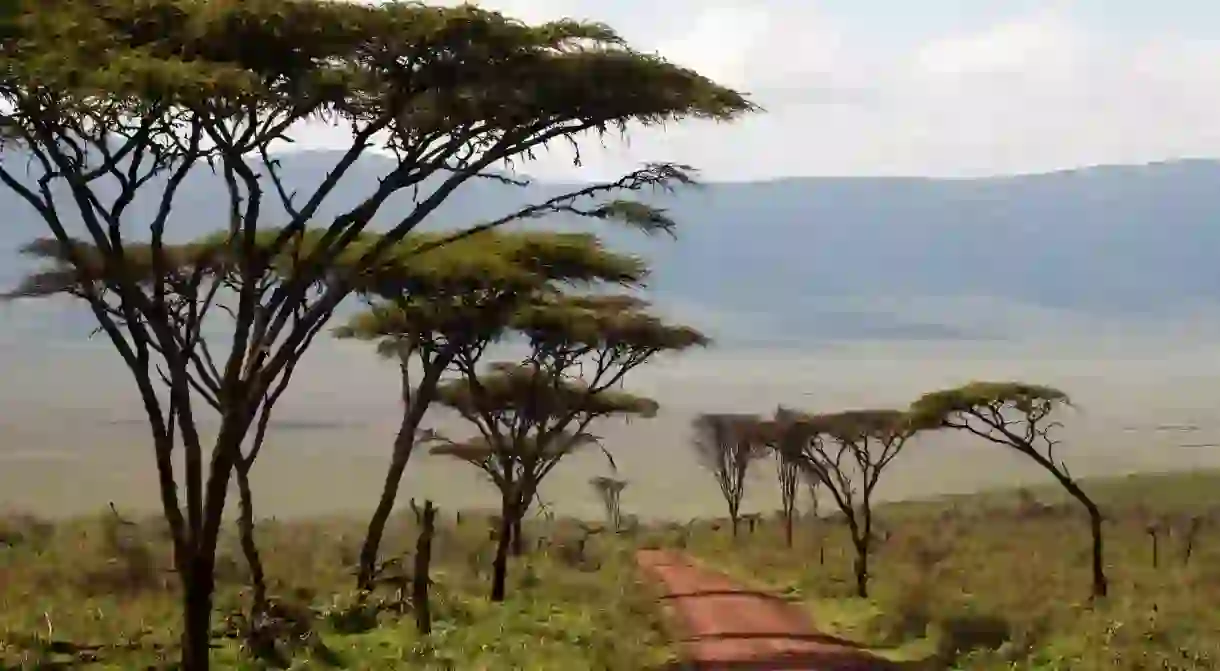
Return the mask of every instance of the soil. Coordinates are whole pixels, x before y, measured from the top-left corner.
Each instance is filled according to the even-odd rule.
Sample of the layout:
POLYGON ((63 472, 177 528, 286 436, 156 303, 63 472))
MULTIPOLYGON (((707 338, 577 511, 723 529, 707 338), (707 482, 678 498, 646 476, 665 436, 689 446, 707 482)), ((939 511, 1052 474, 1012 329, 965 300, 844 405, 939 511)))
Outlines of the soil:
POLYGON ((685 655, 685 661, 672 669, 693 669, 701 671, 896 671, 899 665, 878 658, 854 643, 816 632, 809 616, 803 609, 776 596, 741 586, 726 575, 699 566, 680 553, 647 549, 637 554, 637 563, 645 575, 657 584, 662 601, 685 655))

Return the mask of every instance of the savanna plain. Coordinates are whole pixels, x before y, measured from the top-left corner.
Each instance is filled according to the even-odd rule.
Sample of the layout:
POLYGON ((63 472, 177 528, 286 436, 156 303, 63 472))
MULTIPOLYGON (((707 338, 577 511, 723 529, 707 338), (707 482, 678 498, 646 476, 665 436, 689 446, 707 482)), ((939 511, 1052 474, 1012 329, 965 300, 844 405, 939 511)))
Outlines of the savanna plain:
MULTIPOLYGON (((819 631, 861 645, 907 669, 1220 669, 1220 454, 1220 428, 1210 418, 1219 377, 1205 344, 1143 342, 1111 347, 889 342, 816 347, 800 352, 715 350, 657 364, 633 377, 632 387, 661 401, 658 417, 598 428, 618 470, 594 450, 567 458, 546 483, 510 570, 506 602, 494 605, 487 597, 496 490, 462 465, 423 454, 412 461, 380 555, 398 560, 371 601, 356 597, 352 573, 367 511, 374 504, 397 417, 394 371, 364 348, 322 344, 303 365, 254 474, 258 503, 257 538, 280 627, 275 640, 261 642, 235 635, 248 608, 250 576, 234 530, 227 531, 218 565, 214 660, 221 668, 675 669, 681 655, 652 586, 637 573, 633 555, 641 548, 672 549, 808 610, 819 631), (785 539, 775 459, 759 458, 749 465, 740 528, 733 534, 717 485, 690 448, 691 420, 704 412, 770 413, 779 405, 819 412, 904 405, 923 392, 976 379, 1016 378, 1053 385, 1072 393, 1076 408, 1062 410, 1059 456, 1103 511, 1108 597, 1090 599, 1089 529, 1082 509, 1022 454, 953 433, 917 437, 887 470, 878 490, 868 598, 855 597, 853 545, 841 515, 823 491, 815 504, 802 486, 791 541, 785 539), (438 506, 430 538, 429 633, 421 633, 412 583, 427 500, 438 506), (620 520, 607 514, 589 479, 602 475, 623 481, 620 520)), ((119 369, 100 351, 67 338, 62 344, 7 341, 4 436, 0 451, 0 668, 164 668, 177 657, 178 596, 138 411, 119 369)), ((436 426, 456 421, 437 413, 436 426)))

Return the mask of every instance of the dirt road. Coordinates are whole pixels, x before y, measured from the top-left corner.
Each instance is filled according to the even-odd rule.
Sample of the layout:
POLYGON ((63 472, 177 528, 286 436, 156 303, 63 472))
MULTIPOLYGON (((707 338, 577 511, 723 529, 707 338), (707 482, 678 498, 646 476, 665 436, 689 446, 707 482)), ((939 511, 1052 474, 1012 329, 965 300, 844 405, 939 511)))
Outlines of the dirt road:
POLYGON ((704 671, 894 671, 897 666, 873 656, 850 642, 816 633, 806 613, 800 608, 777 597, 743 587, 725 575, 699 567, 679 553, 652 550, 639 552, 636 557, 641 570, 659 585, 662 600, 685 652, 687 665, 678 667, 704 671))

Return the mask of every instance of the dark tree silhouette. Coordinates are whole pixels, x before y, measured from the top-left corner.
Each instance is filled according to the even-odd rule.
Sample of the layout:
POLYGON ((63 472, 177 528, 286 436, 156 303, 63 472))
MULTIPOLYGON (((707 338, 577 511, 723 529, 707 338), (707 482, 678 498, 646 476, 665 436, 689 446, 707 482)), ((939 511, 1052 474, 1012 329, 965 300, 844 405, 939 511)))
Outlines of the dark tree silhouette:
POLYGON ((678 351, 706 344, 706 337, 689 327, 667 324, 648 312, 648 303, 634 297, 609 295, 571 296, 555 295, 520 310, 512 325, 529 342, 529 353, 521 363, 496 363, 481 371, 477 359, 460 352, 455 361, 463 377, 440 385, 437 400, 454 409, 477 428, 478 438, 457 442, 440 437, 434 452, 458 458, 483 470, 501 493, 501 525, 493 571, 492 599, 503 601, 510 543, 520 536, 520 524, 537 495, 539 484, 564 457, 581 447, 601 443, 587 430, 594 421, 611 417, 652 416, 658 410, 655 401, 613 389, 632 370, 665 352, 678 351))
MULTIPOLYGON (((380 544, 421 426, 444 374, 455 369, 454 359, 460 355, 467 361, 477 360, 489 345, 503 337, 519 311, 546 291, 556 291, 559 285, 610 283, 639 286, 647 274, 647 267, 636 257, 608 252, 596 237, 588 234, 540 232, 504 233, 487 230, 421 256, 381 276, 369 286, 366 295, 373 305, 335 330, 335 336, 375 342, 379 353, 396 361, 399 369, 402 413, 380 499, 370 519, 359 556, 357 586, 365 595, 373 588, 380 544)), ((416 234, 405 241, 407 247, 429 245, 437 236, 416 234)))
POLYGON ((1106 597, 1108 590, 1108 582, 1105 574, 1102 517, 1100 509, 1071 475, 1066 463, 1057 457, 1056 450, 1060 443, 1052 434, 1063 425, 1052 417, 1059 408, 1072 405, 1069 395, 1052 387, 1015 382, 989 381, 970 383, 956 388, 927 393, 912 404, 910 414, 919 427, 933 429, 948 428, 967 432, 992 443, 1012 449, 1028 457, 1049 473, 1086 510, 1092 539, 1091 556, 1092 583, 1090 592, 1094 598, 1106 597))
POLYGON ((726 502, 733 536, 739 536, 740 509, 745 493, 746 476, 750 465, 765 455, 767 448, 758 431, 760 419, 757 414, 701 414, 692 421, 692 446, 701 465, 712 473, 726 502))
POLYGON ((626 480, 605 476, 597 476, 590 479, 590 484, 602 504, 606 514, 607 522, 613 530, 618 531, 623 528, 623 519, 621 509, 621 494, 628 484, 626 480))
MULTIPOLYGON (((173 536, 175 564, 183 586, 183 669, 208 669, 216 542, 239 450, 277 385, 351 289, 355 273, 333 271, 391 195, 407 190, 415 203, 392 218, 387 233, 350 260, 352 270, 371 265, 466 183, 558 140, 693 117, 728 121, 754 108, 740 95, 657 57, 633 51, 604 24, 566 20, 531 26, 470 5, 442 8, 407 2, 363 3, 310 0, 215 3, 198 0, 10 0, 0 45, 5 155, 0 161, 0 182, 20 196, 50 229, 64 264, 88 271, 91 281, 78 292, 134 377, 152 430, 162 505, 173 536), (206 312, 206 290, 187 305, 129 267, 133 242, 146 241, 155 279, 174 263, 166 230, 180 188, 191 174, 204 171, 222 176, 224 195, 217 204, 218 219, 228 224, 224 237, 245 281, 233 290, 231 331, 221 340, 228 353, 213 359, 202 352, 200 332, 180 327, 179 311, 206 312), (281 165, 267 153, 305 120, 347 123, 353 132, 323 181, 304 193, 289 192, 281 165), (385 173, 367 181, 367 193, 321 222, 323 207, 365 152, 379 144, 397 159, 385 173), (270 286, 255 279, 310 225, 325 226, 289 274, 270 286), (221 422, 206 466, 193 403, 207 395, 221 422), (258 230, 270 221, 286 224, 267 245, 256 244, 258 230), (184 503, 180 499, 170 451, 182 449, 184 503), (97 252, 88 260, 82 240, 97 252)), ((486 227, 556 211, 574 211, 590 197, 690 180, 682 166, 650 165, 615 182, 590 185, 480 225, 486 227)), ((630 211, 647 220, 643 205, 619 201, 590 205, 582 213, 597 217, 630 211)))
POLYGON ((905 413, 895 410, 856 410, 829 414, 811 415, 780 408, 769 428, 777 444, 830 494, 844 518, 849 529, 855 553, 854 569, 857 596, 868 597, 869 563, 874 536, 873 495, 883 473, 915 432, 905 413))

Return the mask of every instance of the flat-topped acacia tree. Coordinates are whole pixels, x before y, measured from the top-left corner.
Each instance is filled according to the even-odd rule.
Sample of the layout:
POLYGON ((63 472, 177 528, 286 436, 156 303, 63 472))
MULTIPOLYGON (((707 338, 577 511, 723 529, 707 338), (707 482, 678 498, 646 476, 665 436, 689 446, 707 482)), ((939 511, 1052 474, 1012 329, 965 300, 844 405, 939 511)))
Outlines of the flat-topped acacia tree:
POLYGON ((732 535, 735 539, 739 534, 740 508, 744 498, 746 480, 750 465, 765 455, 767 448, 759 429, 761 419, 757 414, 734 413, 705 413, 695 417, 691 424, 691 444, 699 464, 713 475, 725 501, 731 524, 732 535))
MULTIPOLYGON (((366 3, 318 0, 8 0, 0 17, 1 182, 21 197, 48 227, 67 265, 89 265, 88 253, 102 261, 93 280, 79 293, 134 376, 153 435, 162 504, 171 529, 184 606, 182 665, 188 671, 207 668, 216 540, 238 451, 269 395, 351 289, 351 273, 333 273, 333 266, 394 194, 411 193, 414 204, 395 213, 386 235, 363 252, 356 266, 372 263, 467 183, 556 140, 691 117, 728 120, 754 109, 744 97, 683 68, 632 50, 606 25, 566 20, 531 26, 470 5, 438 7, 402 2, 366 3), (201 363, 200 337, 181 338, 165 283, 138 281, 128 266, 139 242, 147 243, 154 278, 176 263, 165 242, 191 237, 168 229, 183 183, 201 171, 215 172, 223 192, 215 207, 244 282, 235 291, 232 325, 211 368, 201 363), (300 192, 285 182, 283 166, 268 154, 306 120, 340 123, 352 129, 322 181, 300 192), (364 153, 379 145, 395 160, 334 216, 320 214, 364 153), (268 288, 253 280, 308 225, 325 229, 292 273, 268 288), (206 470, 189 389, 212 386, 220 423, 206 470), (170 453, 176 443, 183 447, 185 503, 180 502, 170 453), (283 227, 268 247, 256 245, 257 231, 272 222, 283 227), (158 394, 157 381, 164 375, 168 400, 158 394)), ((488 226, 558 210, 597 216, 626 211, 644 215, 642 206, 621 202, 586 205, 588 197, 690 180, 681 165, 649 165, 616 181, 590 185, 482 224, 488 226)))
MULTIPOLYGON (((641 259, 609 251, 591 234, 532 231, 516 232, 484 231, 412 259, 370 283, 362 291, 371 306, 334 330, 337 337, 375 342, 379 353, 396 361, 400 374, 402 412, 379 502, 370 519, 359 556, 357 586, 365 594, 372 589, 380 544, 423 420, 444 374, 454 368, 454 359, 460 354, 468 361, 477 360, 489 346, 501 339, 522 307, 562 285, 610 283, 627 286, 642 284, 649 271, 641 259)), ((430 244, 435 235, 413 234, 404 241, 405 255, 412 246, 430 244)))
POLYGON ((911 405, 909 416, 920 426, 927 429, 953 429, 969 433, 987 441, 1016 451, 1031 459, 1050 474, 1085 510, 1088 516, 1092 543, 1091 547, 1092 595, 1095 599, 1108 594, 1108 581, 1105 574, 1103 538, 1103 516, 1098 506, 1071 475, 1067 465, 1055 452, 1060 443, 1052 434, 1063 426, 1053 417, 1059 409, 1071 406, 1071 400, 1067 393, 1053 387, 1019 382, 981 381, 925 394, 911 405))
POLYGON ((857 596, 868 597, 869 563, 873 539, 873 495, 883 473, 917 430, 903 411, 885 409, 848 411, 825 414, 806 414, 781 407, 765 429, 780 448, 828 492, 846 520, 855 552, 854 570, 857 596))
POLYGON ((520 524, 537 495, 539 485, 563 458, 582 447, 601 444, 588 430, 594 422, 614 417, 651 416, 658 410, 656 402, 615 388, 633 370, 662 354, 708 344, 705 336, 690 327, 666 323, 649 311, 648 303, 631 295, 552 295, 521 309, 513 320, 513 329, 528 342, 528 353, 520 362, 502 362, 480 367, 478 359, 461 353, 454 360, 462 375, 438 388, 438 401, 455 410, 477 429, 477 437, 462 442, 440 438, 431 451, 470 463, 485 472, 501 494, 501 523, 493 569, 492 600, 504 600, 510 543, 520 543, 520 524))

